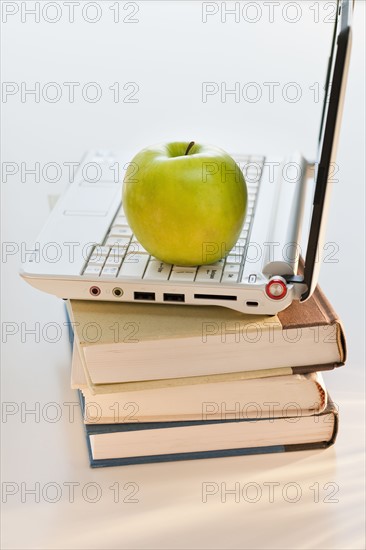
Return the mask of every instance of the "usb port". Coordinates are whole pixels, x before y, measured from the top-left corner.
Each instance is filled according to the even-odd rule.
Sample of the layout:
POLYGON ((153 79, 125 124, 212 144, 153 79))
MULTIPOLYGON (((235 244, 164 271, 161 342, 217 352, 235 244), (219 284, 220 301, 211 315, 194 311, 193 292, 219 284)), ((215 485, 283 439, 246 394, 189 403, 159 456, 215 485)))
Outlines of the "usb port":
POLYGON ((259 303, 255 301, 247 301, 246 304, 248 307, 258 307, 259 305, 259 303))
POLYGON ((185 296, 184 294, 168 293, 164 293, 164 301, 173 302, 185 302, 185 296))
POLYGON ((155 293, 151 292, 134 292, 134 299, 137 300, 155 301, 155 293))

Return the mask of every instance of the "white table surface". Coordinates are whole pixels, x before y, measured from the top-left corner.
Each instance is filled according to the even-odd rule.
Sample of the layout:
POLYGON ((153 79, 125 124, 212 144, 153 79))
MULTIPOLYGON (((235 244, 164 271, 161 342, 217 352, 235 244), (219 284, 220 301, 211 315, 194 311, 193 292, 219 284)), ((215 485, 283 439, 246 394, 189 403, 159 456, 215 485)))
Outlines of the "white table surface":
MULTIPOLYGON (((2 398, 8 411, 13 407, 14 414, 2 419, 2 547, 8 549, 161 549, 165 548, 348 549, 364 549, 364 392, 364 144, 364 36, 365 2, 356 0, 353 53, 338 156, 339 180, 334 189, 326 241, 337 244, 337 263, 324 263, 319 281, 344 322, 349 348, 348 365, 324 376, 340 412, 340 432, 336 445, 329 450, 90 470, 79 413, 70 421, 67 411, 78 399, 69 386, 70 354, 62 301, 26 286, 17 275, 20 253, 7 257, 2 264, 2 318, 3 338, 2 367, 2 398), (202 483, 223 483, 228 489, 250 483, 258 484, 262 493, 257 503, 243 497, 237 503, 232 495, 223 503, 219 493, 202 502, 202 483), (41 336, 48 323, 57 323, 63 330, 57 342, 51 343, 41 336), (123 502, 134 487, 126 483, 138 484, 137 502, 123 502), (293 496, 289 482, 302 490, 298 502, 288 502, 293 496), (273 503, 267 494, 269 482, 277 482, 273 503), (34 327, 42 331, 39 341, 26 331, 34 327), (34 487, 39 493, 39 501, 26 491, 34 487), (56 402, 60 420, 52 422, 56 402), (69 486, 75 482, 74 498, 69 498, 69 486), (116 503, 112 486, 121 488, 116 503), (25 412, 32 408, 40 411, 39 417, 25 412), (97 487, 101 499, 91 503, 97 487), (4 330, 17 332, 5 339, 4 330), (319 487, 319 503, 313 492, 319 487)), ((97 81, 104 95, 98 103, 87 103, 77 91, 74 104, 63 95, 59 103, 35 102, 29 95, 23 103, 17 93, 2 104, 3 130, 2 161, 30 167, 36 163, 78 161, 87 148, 98 147, 138 149, 152 142, 179 139, 212 142, 230 151, 286 153, 295 147, 314 158, 321 106, 309 88, 317 82, 323 84, 331 30, 324 1, 317 4, 321 21, 315 23, 314 1, 296 4, 303 14, 297 23, 286 22, 281 10, 287 2, 282 2, 273 24, 269 22, 268 9, 262 2, 262 18, 256 24, 230 18, 223 24, 218 15, 201 22, 202 2, 139 2, 138 23, 113 23, 112 2, 99 2, 101 20, 93 25, 83 20, 80 12, 86 1, 75 7, 75 22, 69 24, 66 3, 58 2, 62 19, 54 25, 44 20, 55 16, 52 5, 38 24, 20 10, 33 7, 34 2, 12 2, 20 11, 2 25, 2 81, 28 84, 58 82, 65 93, 64 82, 88 83, 97 81), (201 101, 201 82, 260 83, 264 97, 257 103, 220 101, 217 96, 201 101), (302 87, 302 99, 295 104, 284 100, 280 92, 271 104, 263 82, 279 82, 279 91, 290 81, 302 87), (136 82, 139 86, 138 103, 114 103, 109 86, 116 83, 136 82)), ((59 182, 51 183, 28 175, 22 183, 20 172, 2 183, 2 241, 25 246, 33 241, 47 217, 50 197, 60 194, 68 182, 65 169, 59 182)), ((122 18, 134 8, 121 3, 122 18)), ((93 6, 86 15, 94 18, 93 6)), ((295 17, 290 10, 286 19, 295 17)))

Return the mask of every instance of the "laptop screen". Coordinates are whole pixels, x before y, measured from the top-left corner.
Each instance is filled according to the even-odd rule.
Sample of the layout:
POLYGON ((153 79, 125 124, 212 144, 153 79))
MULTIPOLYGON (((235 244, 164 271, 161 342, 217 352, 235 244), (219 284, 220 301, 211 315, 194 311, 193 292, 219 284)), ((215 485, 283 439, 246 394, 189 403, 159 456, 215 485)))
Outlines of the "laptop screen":
POLYGON ((311 222, 307 249, 305 261, 304 280, 307 286, 307 290, 302 296, 302 301, 307 299, 316 287, 320 264, 319 258, 323 249, 327 217, 332 180, 331 176, 336 159, 336 155, 348 70, 351 41, 351 15, 353 7, 353 0, 338 0, 337 9, 337 16, 333 36, 331 52, 327 72, 325 94, 319 140, 318 154, 315 178, 316 183, 314 196, 311 222))
POLYGON ((318 153, 317 162, 319 162, 321 158, 321 153, 325 135, 326 123, 328 112, 330 96, 330 90, 333 80, 335 65, 337 48, 336 47, 339 34, 350 25, 350 18, 349 11, 352 4, 353 0, 337 0, 337 13, 334 25, 334 27, 331 50, 327 71, 325 86, 325 93, 323 105, 319 136, 318 153))

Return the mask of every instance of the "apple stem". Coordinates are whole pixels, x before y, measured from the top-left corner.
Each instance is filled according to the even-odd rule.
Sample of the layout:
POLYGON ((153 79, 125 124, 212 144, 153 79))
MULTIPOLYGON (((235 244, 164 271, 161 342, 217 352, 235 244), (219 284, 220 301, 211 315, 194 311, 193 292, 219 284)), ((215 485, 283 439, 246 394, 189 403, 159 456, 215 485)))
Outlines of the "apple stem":
POLYGON ((186 150, 185 155, 188 155, 189 152, 194 145, 195 143, 196 142, 192 141, 188 144, 188 146, 186 150))

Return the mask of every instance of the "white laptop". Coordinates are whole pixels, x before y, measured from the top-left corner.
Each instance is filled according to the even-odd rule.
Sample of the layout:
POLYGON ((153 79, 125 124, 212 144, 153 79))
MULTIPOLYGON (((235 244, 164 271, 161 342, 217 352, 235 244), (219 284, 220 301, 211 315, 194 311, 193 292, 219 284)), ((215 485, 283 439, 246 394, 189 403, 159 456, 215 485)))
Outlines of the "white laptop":
POLYGON ((258 155, 233 155, 244 173, 248 189, 248 210, 246 220, 237 244, 223 260, 212 265, 184 267, 166 264, 151 256, 134 237, 125 217, 121 203, 123 176, 134 154, 105 151, 93 151, 86 155, 74 179, 57 203, 36 242, 21 267, 21 276, 34 287, 64 299, 175 304, 214 305, 229 307, 244 313, 273 315, 289 306, 293 300, 304 301, 310 297, 316 285, 321 258, 331 186, 331 167, 335 160, 351 47, 351 16, 353 8, 353 0, 339 0, 325 89, 331 85, 330 98, 324 100, 317 161, 311 165, 298 153, 284 160, 258 155), (303 219, 310 219, 304 267, 299 270, 300 244, 303 227, 303 219), (309 188, 312 193, 310 205, 306 199, 309 188))

